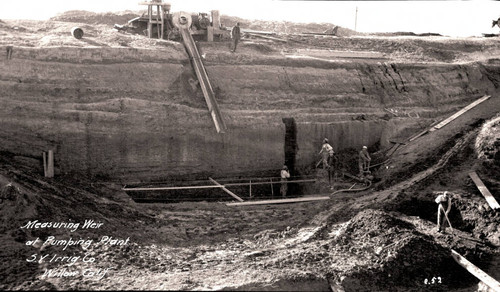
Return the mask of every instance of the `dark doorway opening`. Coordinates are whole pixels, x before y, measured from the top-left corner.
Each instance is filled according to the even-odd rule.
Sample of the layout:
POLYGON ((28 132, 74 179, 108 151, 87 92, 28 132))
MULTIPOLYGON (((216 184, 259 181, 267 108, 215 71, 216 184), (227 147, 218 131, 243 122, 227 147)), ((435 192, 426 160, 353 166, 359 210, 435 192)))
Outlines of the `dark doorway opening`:
MULTIPOLYGON (((297 170, 295 166, 296 160, 296 155, 298 150, 297 137, 297 127, 294 118, 282 118, 282 120, 285 125, 285 130, 284 153, 284 164, 289 168, 291 179, 295 179, 300 175, 297 170)), ((301 190, 299 185, 291 182, 288 186, 288 195, 296 195, 301 194, 301 190)))
POLYGON ((295 167, 296 153, 298 149, 297 142, 297 131, 296 124, 294 118, 283 118, 282 120, 285 125, 285 134, 284 153, 285 155, 284 164, 289 167, 291 177, 296 175, 295 167))

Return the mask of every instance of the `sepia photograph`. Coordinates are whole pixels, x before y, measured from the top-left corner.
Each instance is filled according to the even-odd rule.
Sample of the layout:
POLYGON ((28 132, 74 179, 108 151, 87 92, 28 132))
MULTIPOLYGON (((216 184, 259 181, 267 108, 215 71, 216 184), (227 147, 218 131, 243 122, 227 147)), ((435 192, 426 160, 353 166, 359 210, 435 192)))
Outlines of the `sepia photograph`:
POLYGON ((41 0, 2 1, 0 10, 0 290, 183 291, 411 291, 500 292, 500 1, 444 1, 118 0, 41 0))

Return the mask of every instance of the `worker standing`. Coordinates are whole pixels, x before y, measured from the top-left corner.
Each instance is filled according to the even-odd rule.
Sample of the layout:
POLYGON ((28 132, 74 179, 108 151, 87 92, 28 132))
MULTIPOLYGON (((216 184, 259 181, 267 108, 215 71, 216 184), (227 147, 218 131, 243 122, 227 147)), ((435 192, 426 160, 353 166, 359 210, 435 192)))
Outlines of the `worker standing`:
POLYGON ((236 51, 236 48, 239 41, 241 37, 241 34, 239 25, 240 25, 238 21, 235 26, 232 28, 231 33, 232 43, 232 47, 231 51, 234 52, 236 51))
POLYGON ((365 171, 369 171, 370 164, 371 158, 368 152, 367 147, 368 146, 363 146, 361 151, 359 153, 359 158, 358 162, 359 170, 359 175, 362 176, 363 176, 365 171))
POLYGON ((443 194, 438 196, 435 200, 435 201, 438 205, 437 224, 437 231, 440 232, 444 232, 446 228, 446 221, 444 220, 448 220, 448 224, 449 223, 451 228, 451 224, 449 221, 448 216, 449 213, 451 209, 451 200, 450 195, 449 197, 446 191, 443 194), (443 204, 447 203, 448 204, 446 210, 445 209, 443 205, 443 204), (445 218, 441 218, 441 212, 442 212, 444 216, 443 217, 445 218))
POLYGON ((290 174, 287 166, 285 164, 282 169, 280 174, 281 178, 281 183, 280 192, 283 198, 284 197, 285 197, 287 193, 288 186, 287 182, 290 177, 290 174))

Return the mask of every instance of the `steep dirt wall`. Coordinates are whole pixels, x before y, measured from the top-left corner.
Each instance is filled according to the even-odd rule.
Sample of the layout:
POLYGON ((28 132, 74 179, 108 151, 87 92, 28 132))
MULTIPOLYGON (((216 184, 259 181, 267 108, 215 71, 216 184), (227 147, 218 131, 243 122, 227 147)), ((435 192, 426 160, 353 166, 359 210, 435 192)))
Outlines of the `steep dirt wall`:
POLYGON ((285 134, 287 130, 282 118, 293 118, 296 123, 296 167, 304 167, 316 162, 322 138, 328 137, 335 150, 374 144, 387 145, 390 137, 426 122, 424 118, 402 117, 396 124, 384 107, 418 111, 431 118, 463 106, 481 94, 497 92, 495 80, 487 77, 497 69, 478 64, 464 65, 426 65, 363 63, 330 63, 289 59, 278 55, 258 57, 221 53, 219 64, 208 55, 206 59, 207 69, 229 130, 224 136, 217 134, 207 110, 203 96, 182 46, 168 45, 156 51, 125 48, 13 48, 12 58, 8 60, 5 47, 0 48, 0 112, 0 150, 31 158, 41 171, 42 151, 55 150, 56 173, 77 173, 99 178, 133 181, 157 179, 180 175, 201 176, 222 176, 255 171, 278 170, 284 162, 285 134))

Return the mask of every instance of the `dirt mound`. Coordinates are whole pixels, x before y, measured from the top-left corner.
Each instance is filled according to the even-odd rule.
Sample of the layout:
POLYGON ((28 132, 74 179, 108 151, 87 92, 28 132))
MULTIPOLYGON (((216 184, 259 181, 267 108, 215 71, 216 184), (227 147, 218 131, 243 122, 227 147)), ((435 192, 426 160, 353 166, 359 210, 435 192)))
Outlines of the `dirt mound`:
POLYGON ((397 290, 407 290, 409 286, 419 290, 429 289, 426 282, 439 281, 442 289, 455 288, 456 280, 461 279, 461 285, 474 279, 470 277, 464 282, 462 276, 468 277, 454 262, 450 255, 450 251, 438 244, 430 237, 416 231, 414 226, 382 211, 368 209, 359 213, 338 231, 331 244, 340 248, 346 253, 354 253, 359 257, 371 259, 371 264, 367 266, 358 266, 351 270, 337 275, 337 281, 348 291, 397 290), (446 284, 442 280, 446 278, 446 284))
MULTIPOLYGON (((240 22, 240 26, 244 29, 247 29, 263 31, 271 31, 275 33, 282 34, 312 33, 310 32, 319 33, 331 32, 336 25, 329 23, 297 23, 286 21, 275 21, 253 20, 243 19, 238 17, 222 15, 221 17, 221 21, 226 27, 230 27, 234 26, 236 22, 240 22)), ((350 29, 339 27, 337 31, 337 36, 345 36, 364 35, 350 29)))
POLYGON ((127 23, 131 19, 140 16, 140 12, 127 11, 117 12, 97 13, 88 11, 80 10, 73 10, 71 11, 67 11, 50 18, 50 20, 55 21, 70 22, 92 24, 104 24, 108 25, 121 24, 127 23))
POLYGON ((478 158, 486 161, 491 167, 496 168, 500 171, 500 115, 497 115, 497 117, 485 123, 482 128, 476 140, 475 144, 475 148, 478 158))
POLYGON ((430 36, 442 36, 441 34, 435 33, 423 33, 417 34, 413 32, 389 32, 387 33, 372 33, 369 35, 384 36, 425 36, 423 37, 430 36))

